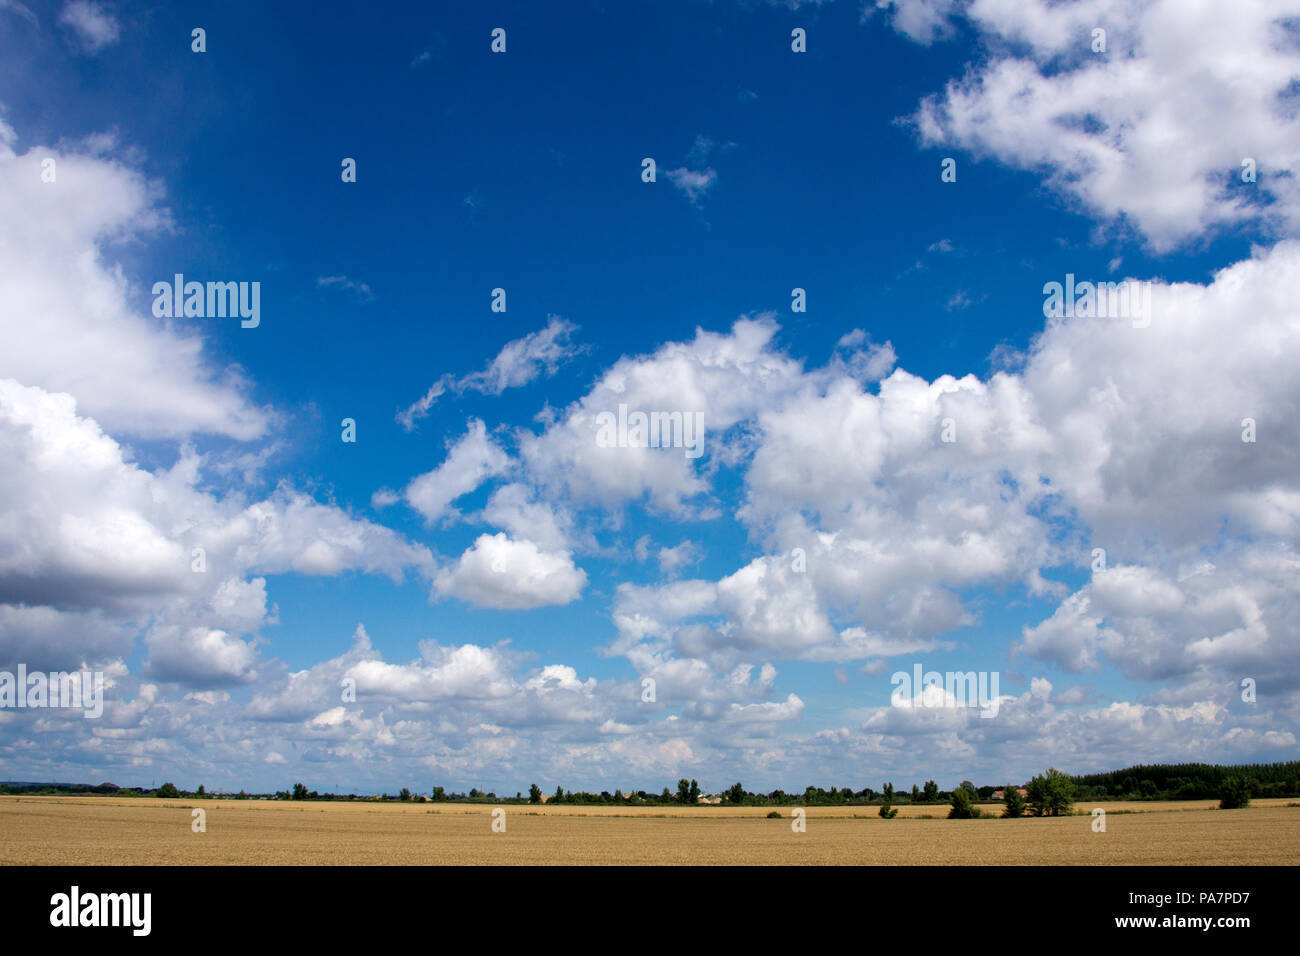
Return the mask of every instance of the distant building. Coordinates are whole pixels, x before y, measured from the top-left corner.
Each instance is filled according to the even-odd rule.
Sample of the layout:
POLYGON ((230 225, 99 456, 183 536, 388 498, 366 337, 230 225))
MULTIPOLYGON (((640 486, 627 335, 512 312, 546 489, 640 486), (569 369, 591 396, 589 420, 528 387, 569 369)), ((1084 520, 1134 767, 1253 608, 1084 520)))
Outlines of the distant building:
MULTIPOLYGON (((993 792, 992 799, 997 800, 1004 799, 1004 790, 998 790, 993 792)), ((1022 788, 1016 788, 1021 797, 1027 797, 1028 793, 1026 789, 1022 788)))

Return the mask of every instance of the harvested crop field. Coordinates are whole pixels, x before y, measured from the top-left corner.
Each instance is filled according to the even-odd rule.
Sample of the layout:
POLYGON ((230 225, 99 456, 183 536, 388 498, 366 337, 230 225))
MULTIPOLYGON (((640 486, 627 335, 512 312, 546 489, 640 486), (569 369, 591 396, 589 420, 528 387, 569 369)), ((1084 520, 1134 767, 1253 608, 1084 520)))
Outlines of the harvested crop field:
POLYGON ((1173 803, 1106 803, 1106 833, 1092 832, 1091 804, 1077 806, 1078 816, 1057 818, 946 820, 944 806, 901 807, 898 819, 881 820, 873 807, 810 807, 804 833, 792 832, 789 807, 780 819, 766 819, 769 808, 505 806, 505 832, 492 832, 492 806, 355 802, 345 803, 49 797, 0 797, 0 864, 162 864, 166 865, 395 864, 960 864, 1190 864, 1213 865, 1286 864, 1300 863, 1300 809, 1284 800, 1261 800, 1244 810, 1218 811, 1212 801, 1173 803), (191 807, 206 811, 206 832, 193 832, 191 807))

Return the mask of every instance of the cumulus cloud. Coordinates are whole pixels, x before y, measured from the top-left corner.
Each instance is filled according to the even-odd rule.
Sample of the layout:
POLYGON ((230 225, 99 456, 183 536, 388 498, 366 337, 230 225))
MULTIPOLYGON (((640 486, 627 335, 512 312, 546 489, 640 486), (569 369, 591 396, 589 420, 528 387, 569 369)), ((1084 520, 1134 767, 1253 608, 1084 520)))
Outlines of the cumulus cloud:
MULTIPOLYGON (((1223 270, 1207 284, 1153 282, 1150 324, 1085 317, 1051 319, 1021 361, 1019 371, 929 381, 895 367, 875 386, 841 358, 806 372, 769 347, 771 327, 745 320, 724 340, 728 357, 743 353, 753 361, 707 363, 724 388, 705 387, 690 362, 703 340, 624 360, 540 436, 522 442, 523 478, 543 481, 557 473, 574 502, 619 501, 604 485, 624 467, 640 482, 656 481, 658 461, 627 454, 603 467, 576 427, 604 390, 635 400, 643 374, 697 399, 706 419, 736 436, 744 499, 736 515, 767 553, 718 579, 619 588, 613 617, 619 634, 609 647, 644 670, 675 657, 717 670, 755 659, 866 660, 935 649, 979 617, 964 595, 979 587, 1021 587, 1029 596, 1063 600, 1055 616, 1027 629, 1019 648, 1029 657, 1072 670, 1092 670, 1107 656, 1129 676, 1152 681, 1194 681, 1202 672, 1243 673, 1269 660, 1279 687, 1289 687, 1299 658, 1277 641, 1293 611, 1286 549, 1300 532, 1299 435, 1300 394, 1288 358, 1300 353, 1300 327, 1289 303, 1299 296, 1300 243, 1287 241, 1223 270), (1095 542, 1108 548, 1112 569, 1076 594, 1047 575, 1085 565, 1095 542), (1268 421, 1269 441, 1242 442, 1245 417, 1268 421), (1209 554, 1220 571, 1194 570, 1209 554), (1229 535, 1207 552, 1205 541, 1229 535), (568 456, 541 455, 559 446, 568 456)), ((712 493, 708 472, 678 472, 677 498, 712 493)), ((841 338, 840 349, 861 349, 868 339, 856 330, 841 338)), ((642 561, 651 553, 647 538, 636 547, 642 561)))
POLYGON ((621 357, 583 398, 564 409, 540 435, 525 431, 519 436, 521 461, 550 500, 569 498, 591 507, 617 508, 645 497, 655 509, 682 514, 689 512, 688 500, 704 493, 708 485, 681 449, 638 447, 600 447, 597 442, 597 417, 604 412, 615 414, 622 403, 630 410, 703 413, 707 435, 705 456, 726 456, 725 432, 742 421, 754 418, 759 410, 800 385, 801 365, 770 346, 778 326, 769 316, 739 319, 727 334, 698 329, 692 342, 667 343, 650 355, 621 357))
POLYGON ((1273 692, 1293 692, 1300 688, 1300 659, 1287 635, 1287 623, 1300 609, 1300 598, 1294 586, 1300 562, 1286 547, 1244 544, 1221 553, 1215 571, 1170 578, 1154 567, 1121 565, 1095 572, 1091 581, 1065 599, 1049 619, 1025 629, 1016 650, 1074 672, 1099 670, 1105 661, 1119 668, 1126 677, 1144 681, 1193 683, 1208 674, 1254 675, 1273 692))
POLYGON ((673 547, 664 547, 659 549, 657 559, 660 571, 667 576, 674 576, 683 568, 698 562, 700 555, 700 551, 697 545, 690 541, 684 541, 673 547))
POLYGON ((504 533, 480 535, 452 567, 443 569, 433 581, 437 594, 459 598, 482 607, 516 610, 567 604, 577 599, 588 582, 585 572, 575 566, 568 551, 546 552, 530 541, 513 539, 504 533))
POLYGON ((36 146, 21 154, 14 151, 14 133, 0 124, 0 301, 0 333, 6 345, 0 352, 0 376, 51 391, 75 393, 80 409, 114 433, 127 433, 149 438, 179 438, 206 432, 247 441, 267 434, 271 414, 248 401, 248 386, 237 368, 219 368, 205 356, 199 329, 185 326, 185 319, 153 319, 144 289, 134 287, 111 257, 112 242, 156 235, 169 219, 166 210, 157 204, 157 189, 131 168, 106 157, 36 146), (42 162, 54 160, 55 182, 42 182, 42 162))
POLYGON ((170 468, 148 471, 132 461, 125 450, 92 419, 80 416, 73 397, 0 379, 0 452, 10 464, 0 472, 0 647, 7 660, 35 651, 37 658, 72 667, 126 654, 133 635, 150 620, 151 663, 160 679, 190 680, 199 683, 250 678, 253 654, 237 635, 255 630, 267 619, 265 579, 249 575, 292 572, 333 576, 351 570, 382 574, 399 581, 408 570, 432 577, 432 554, 389 531, 283 485, 263 500, 248 502, 233 493, 220 497, 200 489, 203 458, 188 448, 170 468))
POLYGON ((1300 110, 1296 109, 1295 77, 1300 66, 1300 5, 1294 0, 1243 0, 1226 20, 1218 7, 1165 0, 1139 4, 1092 0, 1063 4, 1040 0, 977 0, 966 5, 952 0, 880 0, 877 6, 890 8, 893 26, 919 42, 928 43, 947 34, 954 17, 963 17, 984 41, 990 54, 921 105, 913 118, 924 144, 954 146, 1025 169, 1042 171, 1053 188, 1103 223, 1134 228, 1159 252, 1201 239, 1211 232, 1251 223, 1280 235, 1295 235, 1300 226, 1300 110), (1242 183, 1243 162, 1249 158, 1260 171, 1254 183, 1242 183), (1105 52, 1094 51, 1093 29, 1105 28, 1105 52))
POLYGON ((456 499, 475 490, 488 478, 504 473, 510 467, 510 458, 488 435, 483 420, 470 419, 466 433, 450 448, 444 462, 436 468, 413 479, 407 486, 404 493, 405 500, 430 523, 453 513, 451 506, 456 499))
POLYGON ((360 661, 349 668, 346 674, 356 680, 357 693, 413 701, 427 701, 450 698, 463 699, 487 699, 503 697, 512 693, 515 688, 507 672, 508 663, 500 652, 470 644, 452 648, 425 643, 422 647, 422 661, 408 665, 392 665, 379 660, 360 661))
MULTIPOLYGON (((614 363, 582 398, 514 434, 519 449, 505 484, 475 516, 508 532, 484 536, 439 575, 433 591, 490 607, 538 606, 575 599, 585 583, 567 555, 574 543, 592 552, 612 516, 637 506, 676 523, 718 516, 719 476, 731 469, 739 480, 737 519, 762 553, 711 579, 672 580, 694 555, 643 536, 632 549, 641 563, 658 554, 664 582, 618 587, 612 614, 616 635, 606 648, 657 684, 676 735, 694 755, 710 752, 691 726, 722 726, 732 713, 798 719, 797 707, 773 697, 774 661, 862 662, 861 673, 878 676, 891 658, 959 647, 961 629, 980 620, 971 591, 991 588, 1059 602, 1058 611, 1025 628, 1015 653, 1065 670, 1090 671, 1107 665, 1169 691, 1131 709, 1090 711, 1093 720, 1118 721, 1139 710, 1147 721, 1204 720, 1203 747, 1227 747, 1229 676, 1267 667, 1283 700, 1294 688, 1297 656, 1278 639, 1295 613, 1287 548, 1297 535, 1297 392, 1288 357, 1300 351, 1294 312, 1300 243, 1286 241, 1223 270, 1205 284, 1152 282, 1149 324, 1080 315, 1049 319, 1023 356, 988 376, 922 378, 901 367, 891 344, 873 344, 863 328, 843 332, 826 366, 807 368, 775 345, 777 325, 769 316, 740 318, 726 333, 705 332, 614 363), (707 424, 708 457, 696 463, 666 449, 600 447, 594 439, 596 415, 621 404, 644 410, 699 410, 707 424), (1110 569, 1079 589, 1053 579, 1085 564, 1096 541, 1109 550, 1110 569), (548 558, 559 575, 546 585, 522 587, 505 572, 519 547, 525 569, 548 558), (1242 442, 1245 417, 1257 418, 1269 441, 1242 442)), ((864 731, 862 747, 872 749, 890 734, 941 732, 952 760, 969 760, 972 746, 1000 747, 996 730, 924 713, 913 726, 888 713, 864 731)), ((664 743, 635 718, 620 714, 601 731, 627 745, 618 758, 648 760, 664 743)), ((1075 687, 1054 695, 1036 674, 1020 711, 1046 705, 1077 711, 1099 696, 1075 687)), ((1059 718, 1087 750, 1093 725, 1059 718)), ((1232 739, 1263 744, 1276 725, 1232 739)), ((477 488, 486 473, 470 468, 473 478, 455 487, 477 488)))
MULTIPOLYGON (((503 529, 513 537, 525 537, 537 544, 542 550, 557 551, 569 549, 574 538, 581 534, 575 527, 572 514, 565 509, 539 499, 532 488, 523 483, 512 483, 496 488, 478 518, 494 527, 503 529)), ((585 544, 591 540, 590 535, 581 535, 585 544)))
POLYGON ((152 629, 146 639, 149 654, 144 667, 144 675, 152 679, 181 682, 191 686, 219 686, 249 682, 256 677, 256 652, 251 644, 219 629, 168 625, 152 629))

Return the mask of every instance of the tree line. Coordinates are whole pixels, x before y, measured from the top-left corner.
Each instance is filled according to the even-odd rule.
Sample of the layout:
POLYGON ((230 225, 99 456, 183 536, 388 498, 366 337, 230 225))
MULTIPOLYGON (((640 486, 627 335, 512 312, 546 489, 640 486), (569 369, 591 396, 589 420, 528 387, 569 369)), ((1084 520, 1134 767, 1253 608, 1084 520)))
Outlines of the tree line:
MULTIPOLYGON (((1300 797, 1300 760, 1267 764, 1214 765, 1201 763, 1138 765, 1104 773, 1068 775, 1054 769, 1023 784, 1030 813, 1042 805, 1046 816, 1062 804, 1064 792, 1078 800, 1184 800, 1219 799, 1225 807, 1244 806, 1251 797, 1300 797)), ((269 794, 231 793, 211 794, 200 784, 196 791, 183 791, 169 781, 157 788, 120 788, 110 783, 95 785, 6 781, 0 784, 0 794, 78 793, 138 797, 304 800, 527 803, 651 805, 696 804, 704 793, 696 779, 681 778, 674 789, 666 786, 660 791, 573 791, 559 786, 543 800, 543 790, 534 782, 526 796, 518 791, 513 797, 472 788, 467 792, 449 792, 442 786, 433 786, 427 797, 403 787, 397 794, 370 795, 321 793, 298 781, 290 789, 269 794)), ((932 779, 906 790, 886 781, 880 789, 809 785, 803 792, 750 792, 739 781, 715 795, 721 804, 735 806, 831 806, 880 805, 882 816, 892 816, 897 805, 951 805, 956 817, 979 816, 976 803, 993 801, 993 793, 1018 791, 1022 785, 977 786, 965 779, 954 791, 942 791, 932 779)), ((1007 815, 1018 816, 1025 810, 1007 807, 1007 815)), ((1018 792, 1010 798, 1014 805, 1018 792)))
POLYGON ((1267 764, 1216 765, 1200 763, 1141 765, 1104 773, 1078 775, 1072 778, 1085 799, 1113 798, 1159 800, 1186 800, 1219 798, 1228 778, 1235 778, 1247 785, 1255 797, 1286 797, 1300 795, 1300 760, 1267 764))

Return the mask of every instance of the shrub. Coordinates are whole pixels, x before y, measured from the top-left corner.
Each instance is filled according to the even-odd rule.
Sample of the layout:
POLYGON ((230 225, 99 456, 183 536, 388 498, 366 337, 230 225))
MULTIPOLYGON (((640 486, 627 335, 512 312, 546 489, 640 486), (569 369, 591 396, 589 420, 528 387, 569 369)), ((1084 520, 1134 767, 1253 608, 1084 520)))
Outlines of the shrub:
POLYGON ((1021 817, 1025 809, 1025 799, 1019 792, 1018 788, 1008 784, 1004 789, 1004 805, 1003 816, 1014 818, 1021 817))
POLYGON ((766 816, 767 819, 782 819, 782 814, 778 811, 774 810, 769 812, 766 816))
POLYGON ((885 819, 893 819, 897 814, 897 809, 892 807, 888 802, 880 804, 879 812, 879 816, 885 819))
POLYGON ((1248 807, 1250 799, 1250 782, 1236 776, 1228 776, 1223 782, 1220 795, 1220 809, 1236 809, 1248 807))
POLYGON ((954 790, 951 797, 951 808, 948 815, 950 819, 968 819, 980 817, 981 811, 974 806, 975 792, 964 785, 954 790))

